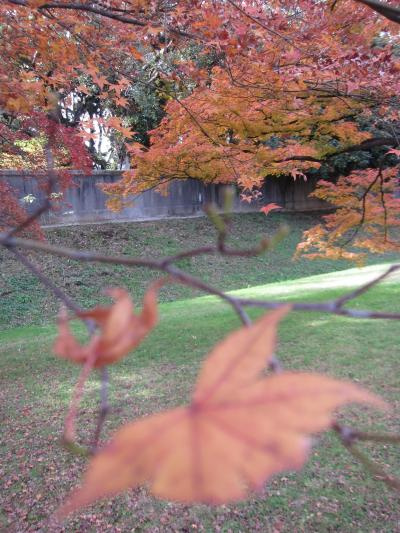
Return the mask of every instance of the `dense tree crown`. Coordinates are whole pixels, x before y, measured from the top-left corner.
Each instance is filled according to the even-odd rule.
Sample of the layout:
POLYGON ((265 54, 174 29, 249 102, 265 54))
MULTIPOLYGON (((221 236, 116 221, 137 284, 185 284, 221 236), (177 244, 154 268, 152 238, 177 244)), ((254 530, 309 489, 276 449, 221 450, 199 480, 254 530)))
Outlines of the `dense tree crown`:
POLYGON ((89 167, 88 154, 97 166, 116 165, 128 157, 132 167, 118 184, 108 187, 111 207, 118 208, 128 196, 152 187, 165 188, 171 179, 195 178, 206 182, 237 183, 245 200, 254 200, 265 179, 287 175, 300 180, 315 172, 324 178, 315 194, 340 208, 324 224, 310 231, 302 250, 338 258, 349 243, 372 250, 396 249, 394 230, 398 224, 397 173, 392 169, 398 161, 398 108, 400 48, 396 8, 374 2, 299 0, 295 2, 253 0, 231 1, 152 1, 66 2, 35 0, 8 0, 0 5, 1 25, 1 166, 46 169, 46 147, 53 149, 56 169, 89 167))

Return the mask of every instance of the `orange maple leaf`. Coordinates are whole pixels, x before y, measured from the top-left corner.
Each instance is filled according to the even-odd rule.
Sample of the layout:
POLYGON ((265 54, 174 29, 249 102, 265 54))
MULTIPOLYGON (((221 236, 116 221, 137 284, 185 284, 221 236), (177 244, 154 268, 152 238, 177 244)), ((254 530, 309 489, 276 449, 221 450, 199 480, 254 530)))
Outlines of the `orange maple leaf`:
POLYGON ((136 60, 143 61, 144 56, 143 55, 135 46, 132 46, 130 49, 130 51, 132 55, 136 60))
POLYGON ((122 289, 117 288, 106 291, 117 301, 112 306, 106 307, 99 306, 89 311, 77 313, 80 318, 93 321, 100 330, 99 334, 93 335, 87 345, 82 346, 71 333, 69 326, 69 319, 64 309, 60 314, 59 321, 59 334, 53 347, 56 354, 73 362, 83 366, 75 388, 65 422, 63 438, 65 442, 75 442, 75 422, 85 383, 93 367, 102 367, 117 362, 135 348, 154 327, 158 321, 157 302, 157 291, 166 282, 164 278, 153 283, 149 288, 144 297, 142 311, 139 315, 134 314, 132 301, 128 293, 122 289))
POLYGON ((115 299, 115 303, 107 308, 99 306, 89 311, 78 313, 80 318, 93 320, 100 330, 99 334, 94 334, 88 344, 83 346, 75 339, 70 330, 68 316, 64 310, 60 315, 58 324, 59 334, 54 345, 54 351, 58 356, 79 364, 85 364, 89 359, 93 360, 93 367, 101 367, 118 361, 138 345, 156 324, 158 320, 157 303, 157 291, 166 280, 158 280, 152 284, 144 296, 142 312, 138 315, 134 314, 133 303, 127 291, 119 288, 110 289, 106 292, 115 299))
POLYGON ((137 132, 133 131, 129 128, 124 127, 121 122, 120 118, 116 117, 111 117, 105 120, 104 119, 104 124, 109 127, 111 127, 116 130, 120 132, 125 137, 129 138, 134 136, 137 132))
POLYGON ((326 429, 330 426, 333 409, 352 401, 383 405, 382 400, 352 384, 314 374, 302 373, 284 373, 264 378, 261 374, 274 349, 277 324, 291 307, 285 306, 264 316, 253 325, 234 332, 214 348, 203 366, 190 404, 133 422, 120 429, 109 444, 91 461, 82 486, 74 491, 58 512, 58 516, 62 517, 101 498, 114 495, 125 489, 147 482, 155 496, 183 502, 200 502, 218 504, 242 499, 249 489, 259 489, 269 476, 282 470, 301 468, 306 458, 309 445, 308 434, 326 429))
POLYGON ((394 148, 390 149, 387 153, 388 154, 393 154, 400 158, 400 151, 399 149, 395 149, 394 148))
POLYGON ((267 204, 260 209, 260 212, 262 212, 266 215, 268 215, 270 211, 278 209, 282 209, 282 207, 275 203, 271 203, 267 204))

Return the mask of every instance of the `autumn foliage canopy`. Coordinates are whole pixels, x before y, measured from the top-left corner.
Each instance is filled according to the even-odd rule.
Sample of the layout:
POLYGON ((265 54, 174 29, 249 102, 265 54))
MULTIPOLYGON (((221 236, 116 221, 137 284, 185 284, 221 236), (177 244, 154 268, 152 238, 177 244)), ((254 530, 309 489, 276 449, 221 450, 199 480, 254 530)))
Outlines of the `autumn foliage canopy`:
POLYGON ((385 170, 398 164, 398 109, 400 50, 396 8, 371 1, 340 0, 332 2, 230 1, 222 2, 190 0, 181 2, 132 0, 123 3, 113 0, 97 7, 86 1, 79 4, 25 0, 8 0, 0 5, 1 24, 1 119, 2 168, 22 166, 38 170, 46 167, 45 145, 54 147, 56 168, 89 168, 85 145, 92 150, 100 134, 124 146, 122 151, 130 157, 131 168, 117 184, 107 187, 111 207, 119 208, 127 197, 151 187, 164 189, 172 179, 194 178, 209 183, 235 183, 246 201, 257 199, 265 179, 304 179, 317 171, 323 178, 315 194, 339 209, 322 225, 308 233, 302 252, 331 257, 354 256, 344 250, 351 244, 374 251, 396 249, 399 199, 394 197, 398 186, 396 171, 385 170), (146 131, 146 141, 128 123, 136 105, 135 94, 151 86, 162 103, 164 118, 153 130, 146 131))

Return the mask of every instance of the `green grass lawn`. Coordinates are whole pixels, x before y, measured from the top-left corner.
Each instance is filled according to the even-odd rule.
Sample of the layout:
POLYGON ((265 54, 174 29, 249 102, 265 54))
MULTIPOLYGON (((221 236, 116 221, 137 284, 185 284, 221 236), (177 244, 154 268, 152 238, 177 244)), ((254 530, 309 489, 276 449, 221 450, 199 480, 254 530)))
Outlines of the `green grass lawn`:
MULTIPOLYGON (((400 497, 361 468, 341 446, 332 433, 316 436, 312 455, 304 470, 299 473, 284 473, 273 478, 260 493, 239 504, 215 507, 181 505, 154 500, 143 487, 82 511, 66 523, 64 531, 161 532, 217 531, 226 532, 395 532, 400 531, 400 497)), ((0 474, 2 480, 0 526, 5 531, 46 531, 46 521, 71 487, 78 483, 85 461, 67 454, 58 444, 68 403, 78 372, 77 368, 52 356, 51 347, 56 333, 53 321, 40 324, 9 328, 0 333, 0 393, 2 417, 1 465, 0 474)), ((132 355, 111 369, 111 395, 112 411, 105 428, 105 438, 125 421, 183 403, 188 399, 201 361, 213 345, 227 333, 239 325, 236 317, 225 304, 207 296, 162 303, 160 324, 132 355)), ((359 320, 313 313, 291 313, 280 326, 278 354, 287 368, 318 371, 344 379, 350 379, 381 395, 394 406, 394 411, 381 413, 362 407, 352 406, 341 412, 340 420, 366 430, 400 432, 399 410, 400 404, 400 353, 398 324, 387 320, 359 320)), ((367 270, 351 269, 338 273, 301 277, 295 267, 291 275, 293 281, 264 284, 259 274, 248 272, 250 287, 239 290, 241 295, 284 300, 319 301, 339 295, 381 271, 384 266, 370 266, 367 270)), ((400 278, 395 276, 352 303, 353 308, 400 311, 400 278)), ((89 382, 80 415, 79 434, 81 441, 88 441, 93 430, 99 383, 95 374, 89 382)), ((367 445, 363 448, 395 474, 400 475, 399 447, 387 445, 367 445)), ((267 279, 290 276, 282 271, 262 272, 267 279)), ((77 333, 83 336, 83 329, 78 325, 77 333)))
MULTIPOLYGON (((251 248, 265 236, 273 235, 283 223, 290 227, 289 235, 272 251, 255 258, 234 258, 203 256, 181 261, 179 266, 219 288, 226 290, 231 290, 280 281, 284 281, 348 268, 353 265, 345 261, 308 260, 303 258, 293 262, 292 257, 303 231, 320 221, 320 217, 315 214, 287 214, 276 212, 266 216, 262 213, 234 215, 229 243, 236 248, 251 248)), ((207 218, 195 218, 136 223, 88 225, 46 230, 46 236, 50 243, 86 250, 96 250, 111 254, 127 254, 145 258, 158 258, 174 254, 188 248, 213 244, 215 240, 215 231, 207 218)), ((113 267, 102 264, 86 264, 42 254, 32 254, 31 258, 56 284, 86 308, 98 303, 101 290, 107 286, 123 286, 128 288, 136 299, 140 299, 149 283, 158 274, 144 269, 128 269, 118 266, 113 267)), ((0 329, 21 325, 43 323, 53 319, 59 308, 59 303, 41 286, 40 282, 15 261, 10 253, 0 249, 0 293, 11 291, 0 299, 0 329)), ((160 296, 163 302, 191 297, 195 294, 190 288, 177 285, 170 285, 163 289, 160 296)), ((385 261, 400 260, 393 255, 371 256, 368 264, 385 261)))

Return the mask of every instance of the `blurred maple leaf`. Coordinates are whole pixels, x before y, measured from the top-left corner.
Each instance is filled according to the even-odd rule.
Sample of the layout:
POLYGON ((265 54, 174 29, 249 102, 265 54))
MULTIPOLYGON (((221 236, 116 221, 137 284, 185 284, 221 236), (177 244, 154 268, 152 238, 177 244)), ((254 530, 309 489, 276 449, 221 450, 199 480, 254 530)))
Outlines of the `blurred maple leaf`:
POLYGON ((262 212, 266 215, 268 215, 270 211, 278 209, 282 209, 282 207, 275 203, 268 203, 260 209, 260 212, 262 212))
POLYGON ((335 380, 321 375, 304 373, 283 373, 264 378, 261 373, 274 351, 277 324, 289 310, 291 306, 284 306, 264 316, 253 325, 234 332, 213 349, 201 370, 190 406, 173 409, 129 424, 118 431, 110 443, 91 461, 82 487, 75 490, 58 512, 58 517, 62 517, 103 497, 114 495, 126 489, 147 482, 155 496, 183 502, 225 503, 243 498, 249 489, 258 489, 273 474, 283 470, 300 468, 306 459, 309 443, 308 434, 327 429, 332 421, 332 412, 336 407, 353 401, 381 405, 382 401, 375 396, 352 384, 335 380))
POLYGON ((158 280, 152 284, 144 296, 142 312, 138 315, 134 314, 133 303, 127 291, 119 288, 110 289, 106 292, 115 299, 115 303, 108 307, 99 306, 89 311, 79 313, 79 318, 93 320, 100 330, 100 334, 94 334, 88 344, 83 346, 75 339, 70 330, 68 317, 65 311, 60 314, 59 321, 59 334, 54 345, 54 351, 58 356, 82 365, 92 358, 94 367, 101 367, 118 361, 136 347, 154 327, 158 321, 157 302, 157 291, 166 280, 158 280))

